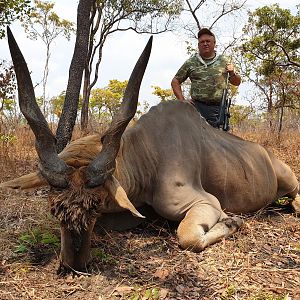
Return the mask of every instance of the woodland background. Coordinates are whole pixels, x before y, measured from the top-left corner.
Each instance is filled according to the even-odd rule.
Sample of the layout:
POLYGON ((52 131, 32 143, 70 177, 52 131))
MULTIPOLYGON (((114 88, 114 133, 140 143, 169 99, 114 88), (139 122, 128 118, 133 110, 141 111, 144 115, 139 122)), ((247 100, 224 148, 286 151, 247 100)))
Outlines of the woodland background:
MULTIPOLYGON (((214 299, 265 299, 269 300, 300 299, 300 224, 297 216, 283 200, 280 206, 271 206, 251 215, 243 216, 245 223, 236 235, 213 246, 199 254, 183 251, 179 248, 175 232, 176 224, 159 219, 151 220, 133 230, 122 233, 106 232, 95 236, 93 242, 93 260, 86 274, 78 277, 58 278, 55 273, 57 266, 60 243, 59 236, 59 225, 49 212, 47 202, 47 188, 38 191, 24 192, 1 191, 0 214, 0 299, 214 299)), ((218 24, 222 18, 237 18, 247 1, 215 1, 211 0, 193 1, 124 1, 96 1, 91 16, 95 22, 90 22, 87 62, 83 67, 77 98, 68 91, 68 87, 58 95, 47 99, 46 94, 48 75, 51 70, 51 51, 53 42, 60 34, 68 38, 75 33, 76 25, 70 21, 61 19, 55 11, 54 3, 41 1, 11 0, 0 3, 0 36, 5 39, 5 25, 14 22, 21 22, 30 39, 42 39, 45 45, 46 58, 43 78, 39 82, 44 92, 36 98, 57 138, 59 147, 63 148, 69 140, 94 132, 102 132, 118 109, 127 82, 112 78, 108 86, 95 89, 95 82, 101 71, 101 54, 107 38, 119 30, 133 30, 139 33, 159 34, 167 30, 176 30, 180 17, 187 37, 187 53, 195 51, 191 41, 202 25, 201 21, 208 5, 215 8, 210 17, 211 28, 219 31, 218 24), (75 128, 66 136, 59 130, 60 126, 59 116, 75 128), (63 115, 67 107, 79 112, 70 120, 63 115)), ((255 141, 270 149, 291 167, 300 181, 300 84, 299 80, 300 8, 296 6, 293 11, 281 8, 279 4, 260 7, 254 11, 248 12, 248 21, 241 36, 236 36, 232 29, 232 38, 223 44, 224 52, 233 56, 242 78, 252 87, 245 105, 236 104, 235 99, 239 91, 232 88, 231 132, 248 140, 255 141)), ((33 136, 18 108, 15 76, 11 62, 2 60, 0 67, 0 180, 4 181, 36 170, 37 162, 33 136)), ((155 85, 152 92, 162 101, 173 101, 174 97, 170 90, 155 85)), ((149 109, 148 99, 141 99, 137 118, 149 109)))

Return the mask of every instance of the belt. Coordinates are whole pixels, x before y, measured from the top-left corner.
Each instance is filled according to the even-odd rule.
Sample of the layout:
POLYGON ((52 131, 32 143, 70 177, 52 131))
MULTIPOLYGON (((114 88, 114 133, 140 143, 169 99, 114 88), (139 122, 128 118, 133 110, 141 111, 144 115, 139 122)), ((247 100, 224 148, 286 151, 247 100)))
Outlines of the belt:
POLYGON ((193 100, 199 103, 204 104, 208 106, 219 106, 220 104, 220 102, 215 102, 207 101, 197 100, 193 100))

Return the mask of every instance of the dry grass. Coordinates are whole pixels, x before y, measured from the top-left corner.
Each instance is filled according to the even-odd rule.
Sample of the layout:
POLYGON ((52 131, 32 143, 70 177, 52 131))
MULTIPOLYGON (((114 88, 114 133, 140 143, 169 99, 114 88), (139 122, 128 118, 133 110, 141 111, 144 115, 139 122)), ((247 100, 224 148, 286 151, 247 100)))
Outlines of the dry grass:
MULTIPOLYGON (((73 299, 136 299, 236 299, 259 300, 300 299, 300 219, 287 208, 268 208, 253 215, 245 216, 245 223, 241 230, 231 238, 214 245, 203 252, 198 254, 180 250, 175 234, 176 226, 163 220, 154 220, 125 233, 111 232, 101 235, 95 235, 93 241, 93 259, 91 265, 87 271, 90 275, 75 277, 60 278, 56 276, 57 259, 59 248, 42 242, 35 237, 36 231, 59 236, 59 227, 57 222, 49 213, 46 198, 47 191, 42 190, 35 192, 26 193, 14 192, 1 192, 0 211, 0 299, 73 299), (27 251, 17 253, 16 249, 23 243, 19 239, 27 235, 32 236, 33 240, 27 246, 27 251)), ((36 160, 31 132, 21 130, 15 143, 2 143, 0 151, 2 166, 1 181, 30 171, 36 167, 36 160)), ((239 133, 245 138, 257 141, 273 149, 277 156, 289 164, 300 179, 300 134, 286 133, 280 141, 266 133, 239 133)))

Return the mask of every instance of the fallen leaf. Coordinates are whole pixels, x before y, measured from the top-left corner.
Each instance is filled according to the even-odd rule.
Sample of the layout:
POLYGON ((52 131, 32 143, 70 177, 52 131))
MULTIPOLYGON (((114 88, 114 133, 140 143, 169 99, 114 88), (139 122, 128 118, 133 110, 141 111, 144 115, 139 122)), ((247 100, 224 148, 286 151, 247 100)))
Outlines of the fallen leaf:
POLYGON ((184 285, 179 285, 175 288, 177 292, 181 293, 181 294, 185 292, 186 288, 184 285))
POLYGON ((167 289, 160 289, 159 294, 159 299, 165 299, 167 296, 169 292, 169 290, 167 289))
POLYGON ((159 270, 158 268, 154 274, 154 277, 164 280, 169 274, 169 270, 160 268, 159 270))
POLYGON ((130 293, 134 288, 135 287, 129 286, 119 286, 115 288, 114 294, 118 294, 122 296, 122 295, 130 293))

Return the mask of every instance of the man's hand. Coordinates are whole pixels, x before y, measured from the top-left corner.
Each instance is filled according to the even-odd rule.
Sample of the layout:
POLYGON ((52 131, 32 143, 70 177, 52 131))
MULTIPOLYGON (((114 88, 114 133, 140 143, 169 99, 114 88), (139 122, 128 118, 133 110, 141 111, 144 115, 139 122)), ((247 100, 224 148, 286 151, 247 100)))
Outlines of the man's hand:
POLYGON ((187 99, 179 100, 180 101, 187 103, 194 106, 195 105, 194 100, 190 98, 191 99, 187 99))
POLYGON ((234 70, 234 65, 231 63, 226 66, 226 71, 229 72, 230 76, 234 74, 235 73, 234 70))
POLYGON ((235 69, 233 64, 231 63, 227 64, 227 65, 225 69, 227 73, 228 71, 229 75, 229 82, 234 85, 237 86, 239 86, 241 82, 241 77, 237 74, 235 73, 235 69))

